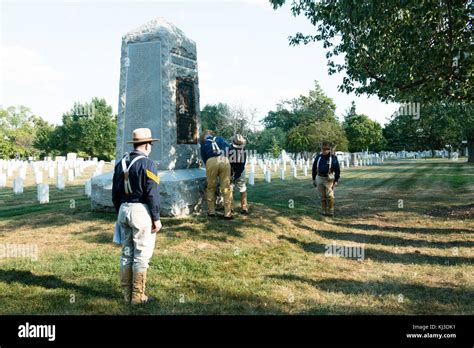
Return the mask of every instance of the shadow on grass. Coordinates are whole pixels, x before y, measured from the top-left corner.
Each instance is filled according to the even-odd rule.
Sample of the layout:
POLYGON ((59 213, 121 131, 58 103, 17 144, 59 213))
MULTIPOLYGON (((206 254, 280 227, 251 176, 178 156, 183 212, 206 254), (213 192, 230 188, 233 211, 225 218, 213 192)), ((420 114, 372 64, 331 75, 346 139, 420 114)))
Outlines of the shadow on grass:
POLYGON ((35 275, 30 271, 16 270, 12 269, 10 270, 0 270, 0 281, 8 284, 15 283, 19 283, 28 286, 37 286, 49 289, 62 289, 76 291, 83 295, 85 297, 103 297, 108 298, 121 296, 111 284, 94 279, 93 286, 76 285, 76 284, 67 282, 56 276, 52 275, 35 275))
POLYGON ((469 305, 472 309, 472 302, 474 298, 474 290, 466 288, 434 287, 418 284, 409 284, 392 281, 360 281, 336 278, 319 280, 315 280, 291 274, 272 274, 266 278, 277 279, 284 281, 295 281, 305 283, 322 290, 329 292, 342 292, 345 294, 369 294, 377 296, 382 295, 393 295, 397 296, 401 294, 406 298, 416 302, 420 302, 433 301, 448 304, 469 305))
MULTIPOLYGON (((407 264, 431 264, 444 265, 473 264, 474 258, 465 257, 443 256, 436 256, 417 253, 395 253, 364 247, 364 258, 379 262, 383 262, 407 264)), ((279 239, 288 241, 289 243, 297 245, 307 252, 318 253, 324 254, 327 249, 326 244, 322 244, 315 242, 304 242, 292 237, 282 235, 277 238, 279 239)), ((347 259, 359 262, 355 259, 347 259)))
MULTIPOLYGON (((352 233, 350 232, 336 232, 332 231, 315 229, 299 224, 294 224, 299 228, 313 232, 324 238, 335 240, 345 240, 359 243, 380 244, 388 246, 404 246, 436 248, 470 247, 474 247, 474 242, 468 241, 447 241, 449 242, 436 241, 416 240, 384 235, 377 235, 365 234, 357 232, 352 233)), ((384 227, 379 227, 379 230, 384 230, 384 227)))
POLYGON ((464 229, 448 228, 444 229, 442 228, 420 227, 410 227, 388 226, 382 226, 370 224, 352 224, 348 223, 334 222, 334 225, 350 229, 357 229, 369 231, 399 232, 404 233, 408 233, 435 234, 441 234, 464 233, 474 233, 474 230, 468 229, 464 229))

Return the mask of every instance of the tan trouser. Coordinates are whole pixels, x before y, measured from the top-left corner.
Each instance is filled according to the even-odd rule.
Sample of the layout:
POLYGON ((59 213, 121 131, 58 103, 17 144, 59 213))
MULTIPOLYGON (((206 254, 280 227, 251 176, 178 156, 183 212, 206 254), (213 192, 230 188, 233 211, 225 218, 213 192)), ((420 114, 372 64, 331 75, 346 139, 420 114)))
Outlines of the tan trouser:
POLYGON ((217 177, 219 177, 220 187, 221 193, 224 199, 224 214, 226 217, 231 216, 231 208, 232 204, 230 186, 230 179, 231 167, 228 158, 221 156, 209 158, 206 163, 207 187, 207 194, 208 214, 215 214, 215 192, 217 183, 216 182, 217 177))
POLYGON ((328 199, 329 198, 334 199, 334 193, 333 188, 334 180, 328 180, 328 178, 317 175, 316 178, 316 184, 322 200, 328 199))
POLYGON ((118 221, 121 227, 122 251, 120 265, 122 270, 128 267, 133 267, 133 273, 143 272, 147 270, 151 258, 155 247, 156 233, 151 233, 152 227, 152 221, 148 206, 141 203, 123 203, 120 208, 118 215, 118 221))

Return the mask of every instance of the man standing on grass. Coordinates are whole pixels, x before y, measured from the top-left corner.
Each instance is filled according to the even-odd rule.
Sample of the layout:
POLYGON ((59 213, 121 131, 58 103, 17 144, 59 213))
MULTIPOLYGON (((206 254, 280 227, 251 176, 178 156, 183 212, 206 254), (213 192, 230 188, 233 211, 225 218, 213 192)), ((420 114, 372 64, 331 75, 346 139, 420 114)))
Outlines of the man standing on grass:
POLYGON ((340 167, 336 156, 331 154, 331 144, 326 141, 322 141, 321 151, 322 152, 315 157, 312 168, 312 173, 313 185, 318 188, 321 197, 322 215, 330 216, 334 216, 334 189, 340 177, 340 167))
POLYGON ((147 128, 140 128, 133 131, 133 140, 127 142, 133 144, 134 150, 129 154, 125 154, 121 161, 116 164, 113 177, 112 198, 118 217, 117 222, 120 227, 122 243, 122 251, 120 263, 120 280, 124 298, 127 303, 136 304, 146 303, 156 299, 146 295, 145 288, 148 266, 154 250, 156 234, 162 227, 160 219, 160 197, 158 169, 154 161, 150 160, 148 157, 152 149, 152 143, 160 140, 152 138, 151 130, 147 128))
POLYGON ((207 197, 208 212, 207 213, 209 217, 215 217, 216 215, 215 211, 216 195, 217 178, 219 178, 220 189, 224 200, 224 218, 229 220, 233 219, 232 214, 232 206, 230 181, 231 171, 231 166, 228 158, 226 157, 229 150, 229 146, 224 138, 215 136, 213 132, 209 130, 207 130, 202 133, 200 141, 201 151, 201 156, 206 168, 207 184, 207 189, 206 193, 207 197))
POLYGON ((229 159, 231 166, 231 201, 234 199, 232 198, 234 190, 238 190, 240 192, 241 208, 241 213, 247 216, 248 212, 247 193, 245 173, 246 158, 246 154, 244 149, 246 142, 245 138, 239 134, 235 134, 232 139, 232 143, 230 147, 229 154, 229 159))

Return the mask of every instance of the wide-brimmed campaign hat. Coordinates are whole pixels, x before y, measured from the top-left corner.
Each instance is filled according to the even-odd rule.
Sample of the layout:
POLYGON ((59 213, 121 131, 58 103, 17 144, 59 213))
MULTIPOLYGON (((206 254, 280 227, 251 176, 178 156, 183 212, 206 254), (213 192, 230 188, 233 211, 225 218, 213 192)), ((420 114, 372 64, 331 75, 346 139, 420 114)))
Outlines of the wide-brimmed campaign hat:
POLYGON ((245 146, 246 142, 245 138, 241 135, 239 134, 235 134, 232 139, 233 145, 236 148, 242 148, 245 146))
POLYGON ((148 128, 139 128, 134 130, 133 130, 132 134, 133 138, 133 140, 129 141, 126 142, 129 143, 144 143, 158 141, 160 140, 157 138, 152 138, 152 134, 150 129, 148 128))

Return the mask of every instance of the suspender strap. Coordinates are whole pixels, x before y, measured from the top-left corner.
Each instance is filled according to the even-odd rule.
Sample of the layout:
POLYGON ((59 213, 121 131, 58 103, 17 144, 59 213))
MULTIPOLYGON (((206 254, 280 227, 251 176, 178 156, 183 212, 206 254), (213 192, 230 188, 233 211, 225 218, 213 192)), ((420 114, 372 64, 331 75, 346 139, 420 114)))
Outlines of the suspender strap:
MULTIPOLYGON (((330 155, 329 164, 328 175, 331 171, 332 159, 332 155, 330 155)), ((318 157, 317 166, 317 173, 319 173, 319 163, 322 156, 320 156, 318 157)))
POLYGON ((144 157, 146 156, 140 155, 134 158, 131 162, 128 167, 126 165, 126 161, 129 160, 129 154, 127 153, 123 158, 121 162, 124 175, 124 183, 125 193, 126 195, 130 195, 133 193, 131 185, 129 179, 129 171, 133 164, 138 160, 142 158, 146 158, 144 157))
POLYGON ((217 154, 221 154, 221 150, 216 142, 216 137, 214 137, 206 139, 206 141, 210 141, 212 145, 213 152, 217 154))

